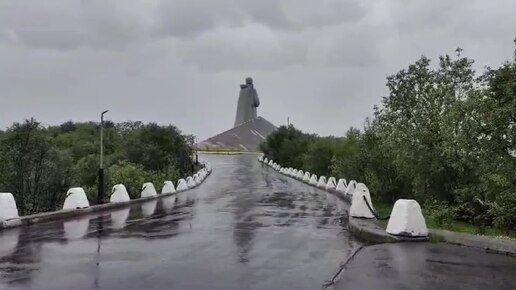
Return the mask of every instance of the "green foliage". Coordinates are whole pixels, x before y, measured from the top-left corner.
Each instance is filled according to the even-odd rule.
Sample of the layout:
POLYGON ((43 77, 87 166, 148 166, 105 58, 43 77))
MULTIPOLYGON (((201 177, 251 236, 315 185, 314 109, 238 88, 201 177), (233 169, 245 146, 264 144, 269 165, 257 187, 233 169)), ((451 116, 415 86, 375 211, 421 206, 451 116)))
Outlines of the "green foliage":
POLYGON ((287 126, 282 126, 272 134, 268 136, 267 140, 260 145, 260 150, 265 153, 266 157, 275 161, 285 167, 292 167, 301 168, 303 164, 303 158, 308 149, 309 145, 316 139, 317 136, 305 134, 299 130, 297 130, 293 125, 287 126))
POLYGON ((143 183, 148 182, 152 182, 158 190, 165 180, 176 180, 180 178, 179 171, 173 167, 169 167, 161 171, 153 171, 145 170, 143 165, 128 163, 119 163, 111 166, 108 170, 110 178, 110 189, 113 185, 121 183, 125 185, 131 198, 139 198, 143 183))
POLYGON ((493 209, 495 218, 494 219, 494 224, 505 231, 510 232, 514 232, 516 229, 516 192, 503 192, 497 196, 495 205, 493 209))
POLYGON ((322 137, 306 134, 292 127, 283 127, 268 138, 261 148, 265 155, 284 166, 308 170, 319 175, 331 175, 366 183, 374 200, 391 205, 398 198, 414 198, 424 205, 431 221, 441 225, 463 222, 469 223, 482 231, 492 226, 509 231, 516 231, 516 213, 513 209, 516 205, 516 85, 516 58, 497 69, 489 69, 479 77, 473 69, 473 60, 462 57, 452 57, 445 55, 434 65, 424 56, 412 64, 387 78, 388 93, 383 99, 380 107, 375 107, 373 120, 367 120, 363 130, 351 129, 342 138, 322 137))
POLYGON ((425 215, 428 219, 427 222, 431 225, 435 225, 439 227, 449 226, 456 220, 457 216, 456 209, 444 202, 435 200, 430 200, 425 203, 425 215))
MULTIPOLYGON (((0 191, 13 192, 21 215, 58 209, 62 206, 67 188, 79 186, 84 188, 91 203, 96 200, 98 189, 99 145, 99 124, 93 122, 81 123, 67 122, 57 126, 45 127, 33 119, 20 123, 15 123, 4 132, 0 131, 0 191)), ((191 136, 184 136, 175 126, 161 126, 154 124, 144 124, 140 122, 128 122, 116 124, 108 121, 104 125, 104 141, 107 192, 114 183, 125 183, 132 197, 139 197, 141 186, 144 182, 153 182, 158 190, 165 180, 176 180, 190 173, 192 163, 191 136)))

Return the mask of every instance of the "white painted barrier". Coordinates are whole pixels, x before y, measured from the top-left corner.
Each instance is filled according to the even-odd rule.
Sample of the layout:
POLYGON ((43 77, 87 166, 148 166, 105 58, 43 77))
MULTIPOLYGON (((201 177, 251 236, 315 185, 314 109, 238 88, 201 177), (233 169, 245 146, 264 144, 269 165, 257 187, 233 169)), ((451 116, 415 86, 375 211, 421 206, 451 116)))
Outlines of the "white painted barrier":
POLYGON ((161 191, 161 194, 166 194, 175 193, 176 191, 173 183, 171 182, 173 181, 165 181, 161 191))
POLYGON ((347 185, 347 184, 346 180, 341 178, 342 179, 339 179, 336 189, 336 191, 337 191, 344 194, 346 193, 347 185))
POLYGON ((298 173, 298 170, 296 169, 294 169, 291 174, 292 177, 296 177, 298 173))
POLYGON ((266 157, 263 161, 263 163, 268 164, 269 161, 266 157))
POLYGON ((428 231, 424 217, 420 206, 416 200, 408 199, 398 199, 394 205, 387 227, 386 232, 390 234, 413 237, 424 237, 428 236, 428 231))
POLYGON ((197 173, 202 183, 203 180, 204 182, 205 177, 206 177, 202 168, 201 171, 200 169, 198 173, 197 173))
POLYGON ((147 197, 156 196, 157 194, 157 193, 154 186, 151 182, 147 182, 142 185, 142 190, 141 195, 142 199, 143 197, 147 197))
POLYGON ((326 177, 325 176, 321 176, 319 179, 318 184, 317 182, 317 187, 321 188, 325 188, 327 183, 326 177))
POLYGON ((188 190, 189 188, 185 179, 181 179, 179 180, 178 181, 176 191, 179 192, 188 190))
POLYGON ((89 207, 89 202, 87 198, 86 194, 83 188, 81 187, 75 187, 69 189, 66 195, 67 196, 64 203, 63 208, 64 209, 70 209, 85 208, 89 207))
POLYGON ((346 195, 353 195, 357 189, 357 182, 353 180, 351 180, 348 184, 348 185, 345 192, 346 195))
POLYGON ((189 176, 186 178, 186 182, 188 186, 188 188, 192 188, 196 186, 195 181, 194 183, 193 177, 189 176))
POLYGON ((260 155, 258 158, 259 163, 260 162, 263 162, 263 156, 260 155))
POLYGON ((113 186, 110 198, 110 203, 113 203, 126 202, 130 201, 130 198, 126 188, 123 184, 117 184, 113 186))
POLYGON ((336 187, 336 181, 335 177, 330 177, 328 180, 327 184, 326 185, 326 190, 334 190, 336 187))
POLYGON ((201 184, 202 182, 202 178, 201 178, 199 173, 198 173, 194 175, 193 180, 196 185, 197 186, 201 184))
POLYGON ((270 166, 272 166, 274 162, 272 161, 274 160, 270 160, 268 164, 270 166))
POLYGON ((365 201, 364 200, 364 196, 369 203, 372 209, 374 210, 371 200, 370 194, 368 188, 363 183, 359 183, 357 186, 355 191, 352 196, 352 200, 350 210, 350 216, 360 218, 374 218, 373 213, 369 209, 365 201))
POLYGON ((310 172, 305 172, 304 176, 303 177, 302 181, 306 183, 309 183, 311 176, 310 172))
POLYGON ((12 194, 13 193, 0 193, 0 222, 8 220, 13 219, 19 218, 18 210, 17 209, 16 202, 12 194))
POLYGON ((317 175, 313 174, 310 179, 309 182, 310 186, 311 185, 317 186, 318 180, 318 179, 317 175))
POLYGON ((302 180, 304 176, 304 174, 303 170, 299 170, 296 177, 298 180, 302 180))

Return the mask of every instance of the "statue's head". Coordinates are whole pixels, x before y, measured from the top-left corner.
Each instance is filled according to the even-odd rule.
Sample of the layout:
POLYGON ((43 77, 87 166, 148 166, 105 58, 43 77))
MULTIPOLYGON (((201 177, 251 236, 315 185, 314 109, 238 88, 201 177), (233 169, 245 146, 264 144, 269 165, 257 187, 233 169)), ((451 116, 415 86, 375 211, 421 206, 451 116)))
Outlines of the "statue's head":
POLYGON ((252 85, 253 83, 253 79, 251 77, 247 77, 245 81, 247 85, 252 85))

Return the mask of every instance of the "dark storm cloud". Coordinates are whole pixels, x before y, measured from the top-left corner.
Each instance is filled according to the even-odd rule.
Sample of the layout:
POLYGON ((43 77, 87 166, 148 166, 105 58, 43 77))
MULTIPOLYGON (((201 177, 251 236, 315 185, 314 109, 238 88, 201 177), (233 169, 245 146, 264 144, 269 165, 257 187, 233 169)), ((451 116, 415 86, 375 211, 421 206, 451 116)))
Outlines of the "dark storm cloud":
POLYGON ((0 127, 33 115, 44 123, 56 123, 68 120, 92 120, 105 108, 110 108, 109 117, 115 120, 135 119, 176 124, 186 132, 207 137, 231 126, 239 84, 248 75, 253 76, 262 101, 259 113, 277 124, 283 124, 288 116, 300 128, 324 134, 343 134, 349 126, 360 126, 384 93, 385 76, 394 73, 423 54, 433 58, 444 53, 452 53, 457 46, 464 48, 464 54, 476 59, 480 66, 487 65, 495 66, 512 55, 516 23, 516 2, 509 0, 490 1, 326 0, 253 0, 44 0, 0 0, 0 72, 1 102, 0 127))

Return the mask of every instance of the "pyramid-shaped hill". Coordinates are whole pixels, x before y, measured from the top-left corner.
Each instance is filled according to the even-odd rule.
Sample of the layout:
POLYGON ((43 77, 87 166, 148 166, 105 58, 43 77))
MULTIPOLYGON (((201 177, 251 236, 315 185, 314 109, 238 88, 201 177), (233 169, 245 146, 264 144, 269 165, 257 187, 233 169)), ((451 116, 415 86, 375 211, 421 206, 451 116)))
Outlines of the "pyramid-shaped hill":
POLYGON ((197 147, 202 150, 213 148, 232 148, 247 151, 257 151, 259 144, 263 142, 269 135, 278 128, 262 117, 257 117, 231 129, 210 138, 197 144, 197 147))

